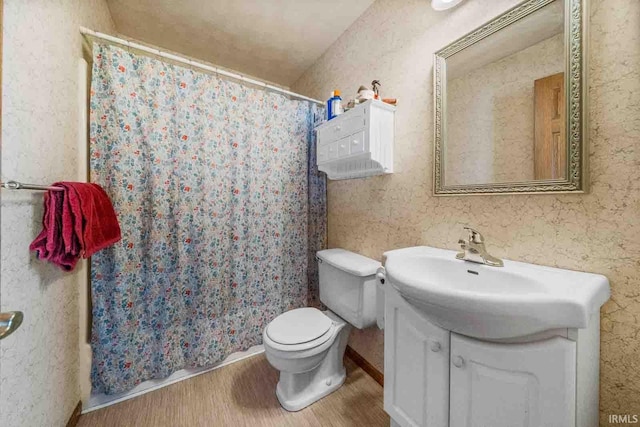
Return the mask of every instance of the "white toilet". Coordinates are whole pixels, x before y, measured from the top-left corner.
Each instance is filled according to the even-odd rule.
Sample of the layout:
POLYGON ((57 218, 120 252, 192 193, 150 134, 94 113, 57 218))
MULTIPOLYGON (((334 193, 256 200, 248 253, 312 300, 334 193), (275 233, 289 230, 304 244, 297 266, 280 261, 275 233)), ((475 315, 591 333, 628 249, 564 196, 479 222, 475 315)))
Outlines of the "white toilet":
POLYGON ((318 251, 320 300, 331 310, 323 311, 309 307, 296 309, 283 313, 268 324, 263 333, 263 339, 266 356, 271 365, 280 371, 276 394, 282 406, 289 411, 298 411, 336 390, 344 383, 346 376, 343 358, 349 335, 352 326, 362 329, 376 324, 376 271, 381 265, 378 261, 341 249, 318 251))

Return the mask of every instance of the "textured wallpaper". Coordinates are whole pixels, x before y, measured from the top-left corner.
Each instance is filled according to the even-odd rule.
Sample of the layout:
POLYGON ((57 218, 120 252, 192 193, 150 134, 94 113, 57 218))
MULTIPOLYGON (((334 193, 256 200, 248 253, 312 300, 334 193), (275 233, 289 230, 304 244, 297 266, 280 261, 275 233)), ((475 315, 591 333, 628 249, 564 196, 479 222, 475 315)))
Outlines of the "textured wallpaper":
MULTIPOLYGON (((432 53, 516 4, 518 0, 468 1, 447 12, 434 12, 426 0, 377 0, 292 87, 296 92, 327 100, 332 89, 341 89, 347 98, 361 85, 380 79, 382 96, 400 98, 396 116, 395 173, 388 176, 342 181, 331 181, 328 186, 329 246, 345 248, 380 260, 385 250, 417 245, 454 249, 463 225, 469 224, 484 232, 493 255, 508 259, 604 274, 611 280, 612 298, 602 309, 601 344, 601 403, 602 425, 607 425, 607 414, 640 413, 640 244, 640 55, 640 0, 592 0, 590 10, 589 65, 590 175, 591 191, 587 194, 432 197, 432 88, 433 82, 432 53)), ((354 334, 351 345, 373 363, 382 369, 382 341, 374 330, 354 334)))
MULTIPOLYGON (((2 102, 2 178, 38 183, 77 179, 78 115, 78 58, 82 58, 82 39, 78 30, 81 25, 100 31, 114 31, 107 5, 103 0, 4 0, 2 102)), ((3 189, 1 205, 1 279, 0 297, 2 311, 21 310, 25 315, 24 325, 10 337, 0 342, 0 380, 2 391, 0 402, 0 424, 4 426, 64 426, 80 398, 78 379, 79 326, 78 299, 78 275, 66 273, 34 259, 27 247, 40 230, 42 214, 42 193, 28 192, 9 192, 3 189)))
POLYGON ((481 184, 495 182, 518 182, 533 180, 534 176, 534 80, 565 71, 563 34, 558 34, 523 50, 453 78, 447 81, 447 131, 445 175, 445 185, 481 184))

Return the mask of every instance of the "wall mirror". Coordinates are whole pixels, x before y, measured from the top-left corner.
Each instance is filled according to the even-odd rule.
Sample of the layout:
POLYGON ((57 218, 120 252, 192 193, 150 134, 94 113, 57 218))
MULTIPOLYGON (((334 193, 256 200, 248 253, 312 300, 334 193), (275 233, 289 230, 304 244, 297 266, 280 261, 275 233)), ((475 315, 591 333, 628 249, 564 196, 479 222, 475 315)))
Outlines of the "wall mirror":
POLYGON ((527 0, 435 53, 434 64, 434 194, 441 195, 524 193, 585 191, 586 162, 585 111, 585 59, 584 44, 586 28, 585 11, 586 0, 527 0))

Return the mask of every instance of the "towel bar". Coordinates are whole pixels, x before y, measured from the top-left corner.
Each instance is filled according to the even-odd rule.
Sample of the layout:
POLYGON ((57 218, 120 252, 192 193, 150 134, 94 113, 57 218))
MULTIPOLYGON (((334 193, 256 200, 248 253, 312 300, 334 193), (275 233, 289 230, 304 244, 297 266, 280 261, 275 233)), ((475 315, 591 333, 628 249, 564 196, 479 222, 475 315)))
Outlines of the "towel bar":
POLYGON ((0 182, 0 187, 7 189, 14 190, 30 190, 49 191, 47 190, 56 191, 64 191, 64 189, 60 187, 52 186, 47 186, 16 182, 18 181, 9 181, 5 182, 0 182))

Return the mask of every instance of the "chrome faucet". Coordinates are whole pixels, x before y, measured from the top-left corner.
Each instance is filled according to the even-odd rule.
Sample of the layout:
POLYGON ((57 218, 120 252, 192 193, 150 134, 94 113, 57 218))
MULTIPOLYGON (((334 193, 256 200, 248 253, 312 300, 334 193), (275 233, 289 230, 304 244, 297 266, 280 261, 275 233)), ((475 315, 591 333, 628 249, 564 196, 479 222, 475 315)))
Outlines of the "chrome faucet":
POLYGON ((463 227, 468 233, 467 239, 461 238, 458 241, 462 250, 463 251, 455 255, 457 259, 498 267, 503 267, 504 264, 502 260, 492 256, 486 250, 483 237, 480 232, 469 227, 463 227))

